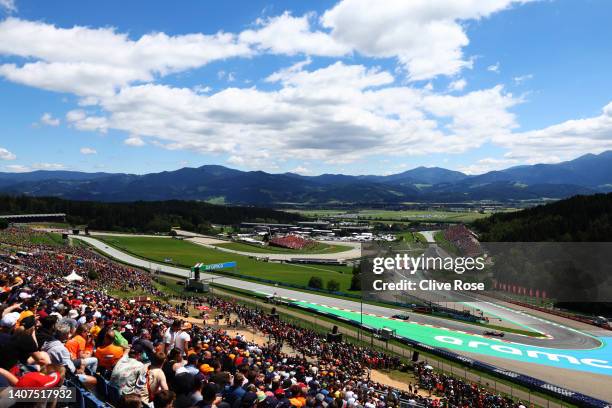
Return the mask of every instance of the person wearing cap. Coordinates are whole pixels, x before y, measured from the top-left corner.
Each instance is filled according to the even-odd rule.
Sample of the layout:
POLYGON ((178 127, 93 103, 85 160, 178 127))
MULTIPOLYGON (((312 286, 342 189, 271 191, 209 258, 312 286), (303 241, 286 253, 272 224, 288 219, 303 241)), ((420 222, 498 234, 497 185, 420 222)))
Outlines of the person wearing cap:
POLYGON ((142 354, 144 350, 142 346, 136 345, 131 348, 115 365, 110 378, 111 382, 118 386, 120 391, 121 395, 137 394, 148 400, 147 377, 147 373, 148 367, 144 365, 141 361, 142 354))
POLYGON ((134 336, 133 327, 131 324, 127 323, 124 327, 124 329, 122 332, 122 336, 130 343, 132 343, 134 336))
POLYGON ((102 329, 104 324, 104 320, 100 317, 99 317, 95 319, 95 324, 91 327, 90 331, 90 335, 92 339, 96 339, 98 335, 102 329))
POLYGON ((17 388, 51 388, 60 386, 63 382, 65 374, 65 368, 59 365, 50 364, 45 366, 43 371, 34 371, 28 372, 21 376, 15 386, 17 388))
POLYGON ((19 318, 19 312, 10 312, 5 314, 0 321, 0 345, 6 344, 10 338, 19 318))
POLYGON ((199 371, 203 374, 207 376, 213 373, 215 369, 208 364, 202 364, 199 369, 199 371))

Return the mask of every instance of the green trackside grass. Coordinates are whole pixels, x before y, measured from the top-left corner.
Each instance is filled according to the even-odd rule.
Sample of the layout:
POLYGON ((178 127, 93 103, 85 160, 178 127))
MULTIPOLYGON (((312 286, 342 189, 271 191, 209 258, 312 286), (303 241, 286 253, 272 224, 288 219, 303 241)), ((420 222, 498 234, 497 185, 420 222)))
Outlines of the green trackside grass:
POLYGON ((449 241, 445 238, 444 233, 443 231, 439 231, 434 234, 434 239, 437 244, 449 253, 453 255, 459 255, 459 252, 457 248, 449 241))
POLYGON ((238 264, 237 274, 267 279, 283 283, 296 284, 306 286, 312 276, 320 277, 325 285, 332 279, 340 283, 340 290, 350 293, 349 289, 352 275, 352 268, 348 267, 331 265, 301 265, 259 261, 253 258, 241 255, 229 253, 205 247, 186 241, 166 238, 144 237, 101 236, 97 237, 106 243, 119 249, 139 257, 162 263, 186 267, 191 267, 197 263, 212 264, 234 261, 238 264), (173 262, 165 262, 169 257, 173 262))
POLYGON ((425 244, 428 242, 425 238, 421 233, 417 232, 411 232, 407 231, 409 232, 404 232, 396 234, 397 238, 398 238, 405 242, 410 243, 420 243, 425 244))
POLYGON ((271 246, 264 246, 239 242, 227 242, 229 243, 216 244, 216 246, 243 252, 260 253, 271 253, 294 254, 298 255, 301 254, 321 254, 338 253, 350 250, 351 247, 344 245, 340 245, 318 242, 311 247, 299 250, 296 250, 271 246))

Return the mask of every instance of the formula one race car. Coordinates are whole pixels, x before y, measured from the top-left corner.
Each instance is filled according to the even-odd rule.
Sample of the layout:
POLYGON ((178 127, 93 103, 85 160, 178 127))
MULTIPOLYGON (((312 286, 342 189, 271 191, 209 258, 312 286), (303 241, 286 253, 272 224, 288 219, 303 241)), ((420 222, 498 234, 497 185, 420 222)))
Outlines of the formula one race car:
POLYGON ((403 320, 408 320, 410 319, 409 315, 403 314, 395 314, 397 315, 393 315, 392 318, 403 320))
POLYGON ((497 331, 489 330, 490 331, 485 331, 483 334, 486 336, 500 337, 504 337, 505 333, 501 331, 497 331))

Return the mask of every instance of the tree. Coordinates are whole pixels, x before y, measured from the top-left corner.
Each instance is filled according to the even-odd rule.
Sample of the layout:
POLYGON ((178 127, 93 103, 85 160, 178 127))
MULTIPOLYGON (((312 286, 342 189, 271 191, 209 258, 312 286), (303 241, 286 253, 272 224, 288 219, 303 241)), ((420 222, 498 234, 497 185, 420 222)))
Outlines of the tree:
POLYGON ((5 219, 0 219, 0 230, 4 230, 4 229, 8 228, 9 224, 7 220, 5 219))
POLYGON ((99 277, 99 275, 97 271, 93 269, 90 269, 87 274, 88 278, 91 280, 97 280, 99 277))
POLYGON ((351 284, 349 290, 356 291, 360 291, 361 289, 361 278, 359 273, 355 274, 354 273, 351 279, 351 284))
POLYGON ((309 281, 308 283, 308 287, 316 289, 322 289, 323 287, 323 282, 321 278, 316 276, 312 276, 309 281))
POLYGON ((361 270, 360 265, 356 264, 353 265, 351 283, 349 290, 356 291, 360 291, 361 289, 361 276, 360 274, 361 270))
POLYGON ((336 280, 332 279, 327 282, 327 289, 332 292, 336 292, 340 290, 340 284, 336 280))

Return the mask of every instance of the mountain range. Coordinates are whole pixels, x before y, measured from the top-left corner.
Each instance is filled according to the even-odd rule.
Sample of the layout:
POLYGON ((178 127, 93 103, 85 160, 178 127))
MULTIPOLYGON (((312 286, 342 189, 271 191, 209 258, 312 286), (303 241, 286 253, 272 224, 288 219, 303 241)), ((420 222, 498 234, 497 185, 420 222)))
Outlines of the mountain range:
POLYGON ((90 173, 71 171, 36 171, 25 173, 0 173, 0 192, 13 195, 50 196, 76 200, 88 200, 112 202, 168 200, 173 199, 207 201, 212 203, 269 206, 287 204, 309 204, 313 205, 336 204, 395 204, 405 202, 460 202, 488 200, 502 202, 563 198, 579 194, 589 194, 612 191, 612 150, 597 155, 589 154, 561 163, 518 166, 473 176, 439 167, 420 167, 396 174, 383 176, 369 175, 354 176, 338 174, 324 174, 316 176, 306 176, 293 173, 273 174, 260 171, 242 171, 216 165, 209 165, 141 175, 118 173, 90 173))

